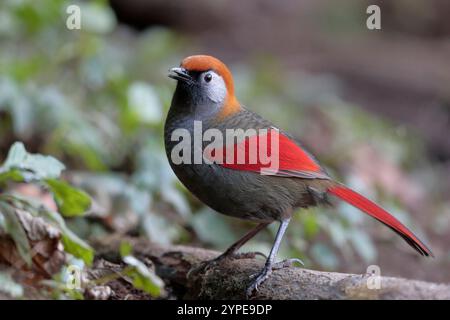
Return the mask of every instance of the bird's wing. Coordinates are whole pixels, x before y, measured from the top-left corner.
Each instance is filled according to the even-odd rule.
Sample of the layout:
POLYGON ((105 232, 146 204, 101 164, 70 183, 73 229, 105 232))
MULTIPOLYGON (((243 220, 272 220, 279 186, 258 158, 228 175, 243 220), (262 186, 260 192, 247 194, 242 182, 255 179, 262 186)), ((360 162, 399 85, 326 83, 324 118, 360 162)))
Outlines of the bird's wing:
MULTIPOLYGON (((251 149, 251 143, 259 142, 256 151, 267 146, 268 156, 275 149, 269 138, 262 135, 254 135, 223 150, 225 154, 233 150, 234 154, 233 161, 221 164, 225 168, 263 173, 283 177, 291 177, 306 179, 331 179, 313 157, 291 138, 280 132, 278 141, 279 141, 278 155, 279 161, 277 170, 270 170, 270 164, 266 164, 259 160, 257 163, 248 163, 249 155, 254 154, 255 148, 251 149), (239 162, 237 156, 238 151, 246 155, 245 162, 239 162)), ((351 189, 339 184, 334 184, 327 189, 327 192, 354 206, 383 223, 404 238, 406 242, 421 254, 425 256, 434 256, 429 248, 405 226, 397 219, 388 212, 373 202, 351 189)))
MULTIPOLYGON (((253 114, 247 112, 247 116, 251 117, 250 121, 245 122, 265 128, 270 127, 266 134, 255 134, 230 145, 219 149, 216 155, 224 161, 220 165, 226 168, 237 170, 249 171, 270 174, 282 177, 309 179, 331 179, 328 175, 315 159, 302 147, 300 143, 288 135, 269 125, 264 120, 253 114), (272 140, 274 136, 270 134, 271 130, 278 134, 278 144, 274 144, 272 140), (268 155, 272 162, 267 163, 258 153, 264 154, 268 155), (273 160, 278 160, 276 171, 270 168, 273 160), (255 160, 255 154, 258 154, 255 161, 250 161, 250 158, 253 154, 253 160, 255 160), (229 153, 233 156, 226 157, 229 153), (241 155, 241 159, 239 159, 239 151, 241 155), (245 155, 243 162, 242 155, 245 155)), ((340 184, 334 183, 327 190, 328 193, 333 195, 350 204, 385 224, 405 239, 407 243, 421 254, 427 256, 433 256, 431 250, 403 224, 388 212, 373 202, 354 191, 340 184)))
POLYGON ((329 177, 314 158, 293 139, 288 136, 284 133, 273 127, 271 127, 264 132, 247 137, 238 142, 228 145, 219 150, 216 150, 216 159, 222 159, 219 164, 224 167, 230 169, 255 172, 283 177, 293 177, 307 179, 329 179, 329 177))

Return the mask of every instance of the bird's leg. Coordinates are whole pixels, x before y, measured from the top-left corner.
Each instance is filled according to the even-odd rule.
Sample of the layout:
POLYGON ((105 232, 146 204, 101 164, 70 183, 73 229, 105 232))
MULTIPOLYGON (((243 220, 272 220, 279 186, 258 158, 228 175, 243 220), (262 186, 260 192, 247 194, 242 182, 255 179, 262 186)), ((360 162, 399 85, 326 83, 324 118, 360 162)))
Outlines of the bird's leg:
POLYGON ((213 260, 218 261, 225 259, 223 258, 228 258, 232 257, 237 258, 254 258, 257 254, 261 255, 265 258, 267 257, 259 252, 252 252, 236 254, 237 251, 247 242, 263 229, 271 223, 265 222, 259 224, 251 230, 240 239, 230 246, 226 251, 213 260))
POLYGON ((238 250, 247 242, 268 225, 271 223, 267 222, 262 222, 264 223, 259 223, 256 227, 252 229, 247 233, 240 239, 234 243, 223 253, 217 257, 209 261, 205 261, 198 266, 192 269, 189 273, 195 273, 206 268, 208 268, 224 259, 229 258, 237 258, 235 259, 244 258, 254 258, 257 254, 261 255, 265 258, 267 257, 259 252, 251 252, 239 254, 236 254, 237 249, 238 250))
POLYGON ((264 282, 268 278, 271 273, 273 269, 274 264, 273 263, 277 254, 284 234, 290 222, 290 218, 285 220, 281 221, 280 226, 276 235, 275 241, 269 255, 263 268, 261 272, 255 276, 255 278, 252 282, 248 288, 246 293, 248 298, 252 295, 253 291, 258 289, 258 286, 264 282))

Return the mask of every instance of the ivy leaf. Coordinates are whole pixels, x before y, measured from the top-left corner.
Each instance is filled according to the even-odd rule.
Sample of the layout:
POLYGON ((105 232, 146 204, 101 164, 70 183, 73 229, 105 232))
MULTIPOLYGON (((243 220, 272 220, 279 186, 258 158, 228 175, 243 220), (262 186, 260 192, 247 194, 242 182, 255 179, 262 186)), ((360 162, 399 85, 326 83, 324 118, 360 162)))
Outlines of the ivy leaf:
POLYGON ((27 154, 27 153, 24 146, 22 142, 15 142, 11 147, 9 151, 6 159, 2 167, 6 171, 10 169, 15 166, 19 166, 20 168, 22 161, 26 158, 27 154))
POLYGON ((127 256, 131 255, 132 251, 132 245, 127 241, 122 241, 120 245, 120 254, 122 258, 127 256))
POLYGON ((39 180, 40 179, 58 178, 66 167, 60 161, 50 156, 45 156, 38 154, 31 154, 27 152, 22 142, 16 142, 10 149, 6 159, 2 167, 0 167, 0 173, 2 173, 15 169, 25 172, 30 172, 33 174, 31 178, 39 180))
POLYGON ((147 293, 154 297, 160 296, 164 283, 158 276, 143 263, 137 259, 133 256, 128 255, 128 256, 123 257, 123 261, 129 266, 124 269, 123 273, 132 279, 133 285, 136 288, 142 290, 147 293))
POLYGON ((18 252, 28 266, 31 266, 32 262, 31 250, 28 238, 26 232, 23 227, 19 219, 16 214, 15 209, 7 203, 0 201, 0 212, 3 214, 4 222, 2 226, 7 234, 13 239, 16 246, 18 252))
POLYGON ((80 216, 84 214, 91 205, 91 199, 88 194, 83 191, 73 187, 66 183, 66 182, 54 179, 46 179, 46 184, 50 189, 54 196, 55 201, 59 209, 59 211, 63 216, 68 217, 80 216))
POLYGON ((18 182, 22 182, 23 181, 23 177, 20 171, 16 169, 12 169, 5 172, 0 173, 0 185, 3 184, 8 181, 18 182))
POLYGON ((92 264, 94 257, 94 250, 85 242, 69 229, 67 227, 62 217, 58 213, 51 211, 42 210, 40 213, 50 220, 50 221, 55 223, 60 230, 62 234, 62 240, 64 247, 65 251, 81 259, 89 266, 92 264))

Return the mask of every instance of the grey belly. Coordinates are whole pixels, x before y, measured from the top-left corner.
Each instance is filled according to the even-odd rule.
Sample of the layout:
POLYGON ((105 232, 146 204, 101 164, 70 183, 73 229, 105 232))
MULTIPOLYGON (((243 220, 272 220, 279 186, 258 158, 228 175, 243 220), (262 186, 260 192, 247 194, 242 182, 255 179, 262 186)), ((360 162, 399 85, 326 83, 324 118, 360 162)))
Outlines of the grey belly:
POLYGON ((224 168, 218 165, 213 164, 189 165, 184 164, 182 165, 172 165, 173 170, 182 183, 197 197, 208 206, 222 214, 255 221, 269 221, 280 220, 284 217, 291 215, 293 210, 300 198, 304 198, 310 196, 303 190, 307 190, 300 182, 293 179, 278 177, 261 175, 257 173, 241 171, 224 168), (278 181, 278 179, 283 179, 283 181, 278 181))

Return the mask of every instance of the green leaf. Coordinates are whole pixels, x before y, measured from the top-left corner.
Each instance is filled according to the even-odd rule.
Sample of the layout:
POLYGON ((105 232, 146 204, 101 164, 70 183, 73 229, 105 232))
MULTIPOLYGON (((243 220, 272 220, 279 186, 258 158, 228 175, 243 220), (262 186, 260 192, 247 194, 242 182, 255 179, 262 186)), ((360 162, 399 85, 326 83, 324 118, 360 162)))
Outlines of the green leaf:
POLYGON ((63 216, 68 217, 80 216, 84 214, 91 205, 91 200, 88 194, 83 191, 73 187, 66 183, 66 182, 53 179, 47 179, 45 182, 52 192, 59 209, 59 211, 63 216))
POLYGON ((127 256, 131 255, 132 251, 132 245, 127 241, 122 241, 120 245, 120 254, 122 258, 127 256))
POLYGON ((65 228, 63 232, 62 241, 66 252, 70 253, 75 256, 83 260, 87 264, 85 265, 91 266, 94 259, 94 250, 85 242, 69 229, 65 228))
POLYGON ((129 266, 124 269, 124 274, 128 276, 132 279, 134 287, 148 293, 154 297, 158 297, 161 293, 164 283, 158 276, 143 263, 134 257, 132 256, 124 256, 123 261, 129 266))
POLYGON ((0 211, 2 212, 4 219, 4 228, 6 233, 13 239, 19 254, 24 260, 28 266, 31 266, 32 262, 31 250, 27 235, 20 221, 15 212, 14 208, 8 204, 0 200, 0 211))
POLYGON ((23 160, 27 157, 27 153, 24 146, 22 142, 16 142, 11 146, 4 164, 3 165, 4 168, 8 169, 16 165, 19 166, 23 160))
POLYGON ((23 177, 20 171, 16 169, 12 169, 2 173, 0 173, 0 184, 2 184, 9 181, 16 182, 21 182, 23 181, 23 177))
POLYGON ((30 171, 34 174, 33 179, 41 179, 58 178, 65 167, 60 161, 50 156, 45 156, 38 154, 31 154, 27 152, 22 142, 16 142, 10 149, 7 157, 2 167, 0 167, 0 172, 6 172, 14 169, 18 169, 25 172, 30 171))
POLYGON ((85 242, 69 229, 67 227, 62 217, 58 213, 51 211, 41 210, 40 213, 46 217, 51 221, 55 223, 62 233, 62 241, 66 252, 70 253, 76 257, 82 259, 89 267, 92 263, 94 258, 94 250, 85 242))

